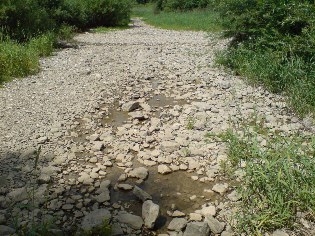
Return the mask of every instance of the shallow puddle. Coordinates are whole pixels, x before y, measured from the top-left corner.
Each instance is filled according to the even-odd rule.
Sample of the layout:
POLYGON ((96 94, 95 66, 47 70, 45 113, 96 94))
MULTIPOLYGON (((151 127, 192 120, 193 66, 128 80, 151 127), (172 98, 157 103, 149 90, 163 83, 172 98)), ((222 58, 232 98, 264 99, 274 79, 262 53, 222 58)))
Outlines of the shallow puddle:
MULTIPOLYGON (((137 179, 129 178, 122 183, 128 183, 132 185, 136 185, 151 195, 153 202, 160 206, 161 215, 156 224, 156 229, 159 232, 166 232, 166 227, 173 217, 167 216, 167 211, 171 211, 174 205, 176 210, 178 210, 188 214, 198 209, 200 209, 203 204, 207 202, 213 202, 219 198, 216 194, 204 192, 204 189, 211 189, 215 182, 207 183, 202 183, 198 181, 193 181, 190 174, 184 171, 178 171, 165 175, 157 174, 157 166, 153 167, 149 167, 149 176, 143 183, 139 184, 135 183, 137 179), (193 201, 189 198, 193 196, 197 196, 193 201)), ((135 214, 141 216, 142 214, 142 203, 131 191, 115 190, 112 186, 111 191, 111 203, 119 203, 135 214)), ((116 166, 112 168, 108 169, 106 179, 110 179, 114 187, 119 177, 124 171, 116 166)))

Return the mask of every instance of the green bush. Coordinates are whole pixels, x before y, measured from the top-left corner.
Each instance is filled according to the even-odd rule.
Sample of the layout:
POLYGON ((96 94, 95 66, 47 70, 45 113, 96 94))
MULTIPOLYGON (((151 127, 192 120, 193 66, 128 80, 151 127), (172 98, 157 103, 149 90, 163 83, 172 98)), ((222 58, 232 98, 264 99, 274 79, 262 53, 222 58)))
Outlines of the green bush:
POLYGON ((182 11, 186 11, 198 8, 206 8, 209 4, 211 0, 157 0, 156 3, 156 9, 160 10, 173 11, 179 10, 182 11))
POLYGON ((228 52, 224 54, 225 60, 220 57, 219 62, 235 70, 238 74, 246 76, 253 81, 264 85, 273 92, 286 92, 289 96, 289 101, 299 113, 304 114, 311 111, 315 111, 314 101, 315 99, 315 73, 314 69, 315 61, 315 5, 313 1, 301 0, 268 0, 264 1, 256 0, 226 0, 220 1, 214 0, 216 7, 220 12, 224 24, 227 29, 227 35, 233 36, 233 40, 228 52))
POLYGON ((11 41, 4 42, 0 42, 0 82, 2 82, 13 76, 15 77, 19 77, 34 73, 38 71, 39 65, 39 59, 38 55, 34 49, 35 48, 25 46, 11 41))

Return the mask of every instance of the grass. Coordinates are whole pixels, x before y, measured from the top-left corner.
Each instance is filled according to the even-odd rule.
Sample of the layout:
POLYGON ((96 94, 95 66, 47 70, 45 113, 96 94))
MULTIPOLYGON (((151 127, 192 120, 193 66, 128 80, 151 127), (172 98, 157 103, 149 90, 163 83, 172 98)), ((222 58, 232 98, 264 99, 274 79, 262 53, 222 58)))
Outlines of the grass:
POLYGON ((272 92, 279 93, 284 93, 287 97, 287 101, 296 112, 302 116, 306 115, 310 113, 315 113, 315 62, 311 63, 312 62, 307 63, 298 57, 292 57, 288 59, 280 53, 266 50, 253 50, 240 46, 219 53, 217 57, 217 63, 224 65, 232 69, 236 74, 244 76, 250 83, 262 85, 272 92))
POLYGON ((222 30, 219 19, 219 15, 213 11, 208 9, 201 10, 197 10, 186 12, 164 12, 154 13, 154 6, 151 4, 144 5, 136 5, 133 10, 132 17, 142 17, 145 22, 153 26, 158 27, 163 29, 180 30, 204 31, 217 32, 222 30))
POLYGON ((225 163, 225 169, 227 164, 234 171, 241 168, 241 163, 247 163, 243 169, 245 175, 242 180, 242 184, 239 189, 242 199, 239 213, 237 217, 237 224, 236 229, 238 233, 244 232, 248 235, 261 235, 265 232, 285 227, 290 228, 297 226, 297 212, 301 212, 305 213, 308 220, 315 221, 315 137, 298 134, 293 134, 289 136, 275 131, 271 131, 263 126, 263 121, 258 119, 253 122, 247 122, 241 125, 237 131, 235 127, 217 136, 222 141, 226 142, 228 149, 228 163, 225 163))

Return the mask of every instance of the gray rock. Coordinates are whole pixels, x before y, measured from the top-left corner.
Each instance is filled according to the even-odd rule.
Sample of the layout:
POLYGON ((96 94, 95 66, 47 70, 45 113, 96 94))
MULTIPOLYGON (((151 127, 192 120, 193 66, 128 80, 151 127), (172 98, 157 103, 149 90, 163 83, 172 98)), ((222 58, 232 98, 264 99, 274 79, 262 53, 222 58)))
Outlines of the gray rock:
POLYGON ((0 225, 0 235, 3 236, 7 236, 11 235, 10 236, 14 234, 15 232, 15 230, 14 229, 4 225, 0 225))
POLYGON ((3 215, 0 211, 0 225, 5 224, 6 223, 6 219, 4 215, 4 213, 3 215))
POLYGON ((228 188, 228 184, 227 183, 221 184, 217 183, 219 184, 215 184, 212 189, 214 191, 220 194, 221 195, 222 195, 226 192, 228 188))
POLYGON ((163 141, 161 144, 161 150, 166 152, 171 153, 178 150, 180 146, 180 144, 176 142, 172 141, 163 141))
POLYGON ((127 224, 129 226, 134 229, 141 229, 144 223, 141 217, 125 212, 119 212, 117 216, 117 220, 121 223, 127 224))
POLYGON ((115 223, 113 225, 112 223, 111 230, 111 236, 120 236, 124 235, 124 233, 122 227, 119 225, 121 224, 115 223))
POLYGON ((184 236, 209 236, 210 232, 210 229, 207 223, 205 222, 192 222, 188 223, 185 231, 183 235, 184 236))
POLYGON ((224 230, 225 224, 225 223, 219 221, 215 218, 209 215, 205 217, 205 222, 209 225, 211 232, 216 233, 214 234, 219 234, 224 230))
POLYGON ((185 228, 186 224, 187 224, 187 220, 184 218, 174 218, 169 224, 167 228, 170 230, 176 231, 178 232, 185 228))
POLYGON ((96 226, 101 225, 104 221, 106 219, 110 219, 111 217, 111 213, 106 209, 98 209, 91 212, 84 217, 81 224, 81 228, 84 230, 90 230, 96 226))
POLYGON ((124 103, 122 106, 122 110, 127 112, 131 112, 139 108, 140 107, 140 103, 139 102, 129 101, 131 102, 124 103))
POLYGON ((137 167, 139 168, 136 168, 129 172, 128 175, 130 177, 141 179, 143 179, 143 180, 147 178, 148 174, 148 170, 146 168, 142 167, 137 167))
POLYGON ((147 228, 152 229, 154 226, 157 219, 159 215, 159 211, 160 211, 159 205, 155 204, 150 200, 148 200, 144 202, 142 206, 142 216, 144 220, 144 223, 147 228))
POLYGON ((136 197, 137 197, 143 202, 147 200, 151 200, 152 198, 149 194, 137 186, 134 186, 133 193, 136 197))
POLYGON ((101 151, 104 147, 104 143, 101 141, 95 141, 93 142, 92 151, 101 151))
POLYGON ((19 188, 15 189, 9 193, 8 193, 7 197, 14 202, 19 202, 24 200, 28 198, 28 195, 26 187, 21 187, 23 188, 19 188))
POLYGON ((79 182, 85 184, 85 185, 89 185, 93 183, 94 181, 92 177, 91 179, 91 176, 85 172, 81 172, 83 173, 80 173, 80 177, 78 179, 79 182))
POLYGON ((103 203, 110 200, 110 192, 107 188, 107 190, 104 190, 103 192, 93 198, 98 202, 101 203, 103 203))
POLYGON ((166 165, 159 165, 158 168, 158 173, 163 174, 167 174, 172 172, 172 170, 166 165))
POLYGON ((132 190, 133 188, 133 186, 129 184, 119 184, 118 183, 117 188, 128 191, 128 190, 132 190))

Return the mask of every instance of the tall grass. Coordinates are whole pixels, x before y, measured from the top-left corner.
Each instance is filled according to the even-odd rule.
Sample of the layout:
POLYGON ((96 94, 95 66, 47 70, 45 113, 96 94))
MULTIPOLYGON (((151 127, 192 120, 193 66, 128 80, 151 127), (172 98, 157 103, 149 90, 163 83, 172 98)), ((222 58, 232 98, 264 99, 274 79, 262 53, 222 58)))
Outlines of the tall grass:
POLYGON ((241 205, 238 212, 236 229, 239 234, 246 232, 246 235, 261 235, 265 232, 285 227, 288 228, 294 228, 297 218, 297 212, 303 212, 309 220, 315 221, 315 137, 302 135, 297 133, 292 135, 284 134, 270 130, 264 127, 262 120, 254 120, 254 122, 246 122, 238 128, 235 127, 219 135, 220 140, 226 142, 228 149, 228 163, 225 163, 225 169, 227 165, 234 170, 242 169, 245 175, 241 181, 242 183, 239 189, 241 196, 241 205))
POLYGON ((22 44, 9 40, 7 40, 0 42, 0 83, 8 80, 13 77, 21 77, 32 74, 38 72, 39 68, 39 57, 44 56, 48 56, 52 53, 55 40, 54 34, 46 34, 35 38, 31 40, 27 43, 22 44))
POLYGON ((223 29, 219 22, 219 14, 210 9, 201 9, 189 11, 181 12, 180 11, 172 12, 159 11, 155 12, 154 9, 154 5, 150 4, 144 5, 136 5, 133 9, 132 15, 135 17, 142 17, 144 21, 151 25, 165 29, 180 30, 205 31, 217 32, 223 29))

